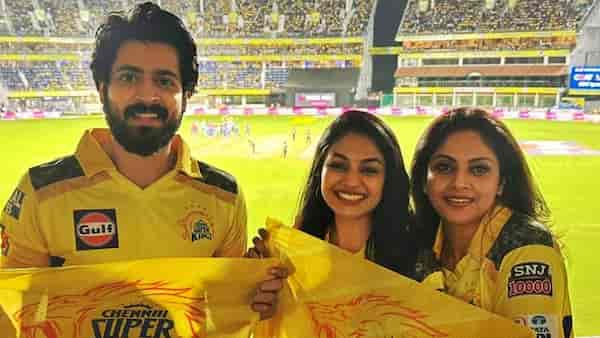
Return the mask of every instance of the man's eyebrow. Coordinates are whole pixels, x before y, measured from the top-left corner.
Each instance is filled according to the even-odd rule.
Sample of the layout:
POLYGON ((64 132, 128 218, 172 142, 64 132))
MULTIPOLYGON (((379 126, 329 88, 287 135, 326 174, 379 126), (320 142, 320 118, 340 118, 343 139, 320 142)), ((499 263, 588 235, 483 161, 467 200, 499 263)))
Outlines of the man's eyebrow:
POLYGON ((165 69, 160 69, 154 72, 157 75, 168 76, 173 77, 177 79, 179 79, 179 76, 175 73, 172 71, 165 69))
POLYGON ((143 71, 141 68, 130 65, 122 65, 115 69, 115 72, 126 71, 130 71, 138 73, 142 73, 143 71))
MULTIPOLYGON (((118 67, 115 71, 115 72, 128 71, 138 73, 143 73, 143 69, 140 68, 132 65, 129 65, 125 64, 127 65, 122 65, 118 67)), ((154 70, 154 74, 161 76, 166 76, 173 77, 179 80, 179 76, 175 73, 174 72, 167 69, 160 69, 155 71, 154 70)))

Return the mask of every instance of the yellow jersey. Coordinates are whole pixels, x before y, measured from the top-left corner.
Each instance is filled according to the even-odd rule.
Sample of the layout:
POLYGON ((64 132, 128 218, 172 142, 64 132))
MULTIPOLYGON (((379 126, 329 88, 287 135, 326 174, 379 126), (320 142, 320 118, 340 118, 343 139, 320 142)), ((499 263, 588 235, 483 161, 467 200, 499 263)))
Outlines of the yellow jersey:
POLYGON ((467 254, 458 263, 453 271, 443 267, 440 263, 444 234, 440 225, 433 248, 423 252, 417 258, 416 272, 417 280, 481 308, 513 320, 532 329, 536 334, 536 338, 573 338, 573 325, 565 264, 559 249, 551 233, 539 223, 531 222, 525 216, 513 213, 507 208, 499 207, 483 220, 471 241, 467 254))
POLYGON ((175 136, 172 145, 178 155, 174 168, 150 186, 142 189, 121 175, 101 145, 112 140, 108 129, 94 129, 85 132, 74 154, 30 169, 23 177, 7 203, 0 218, 1 246, 0 268, 35 267, 90 264, 139 259, 174 257, 204 257, 217 256, 240 257, 245 253, 247 237, 245 201, 235 179, 226 173, 191 157, 189 148, 180 136, 175 136))

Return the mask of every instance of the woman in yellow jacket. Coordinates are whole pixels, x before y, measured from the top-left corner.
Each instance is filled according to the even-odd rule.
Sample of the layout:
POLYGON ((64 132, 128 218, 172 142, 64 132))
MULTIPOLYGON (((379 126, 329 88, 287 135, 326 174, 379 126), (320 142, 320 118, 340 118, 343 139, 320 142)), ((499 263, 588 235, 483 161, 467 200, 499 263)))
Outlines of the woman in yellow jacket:
POLYGON ((555 238, 543 223, 549 219, 549 210, 532 177, 524 156, 515 139, 505 125, 483 110, 475 108, 457 108, 435 119, 422 136, 415 152, 411 168, 411 193, 414 201, 418 230, 424 248, 417 257, 416 277, 423 282, 474 305, 508 318, 531 328, 539 338, 573 337, 573 326, 565 265, 555 238))

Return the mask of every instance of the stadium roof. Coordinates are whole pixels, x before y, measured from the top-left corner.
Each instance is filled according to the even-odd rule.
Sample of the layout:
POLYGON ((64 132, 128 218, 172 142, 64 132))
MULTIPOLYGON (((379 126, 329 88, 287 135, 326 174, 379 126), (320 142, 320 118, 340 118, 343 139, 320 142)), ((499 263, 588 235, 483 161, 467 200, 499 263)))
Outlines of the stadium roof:
POLYGON ((435 66, 413 67, 406 67, 398 68, 395 74, 396 77, 419 77, 423 78, 432 77, 466 77, 470 75, 476 75, 484 77, 495 77, 516 76, 520 77, 541 76, 562 76, 568 74, 568 66, 564 65, 503 65, 499 66, 435 66))

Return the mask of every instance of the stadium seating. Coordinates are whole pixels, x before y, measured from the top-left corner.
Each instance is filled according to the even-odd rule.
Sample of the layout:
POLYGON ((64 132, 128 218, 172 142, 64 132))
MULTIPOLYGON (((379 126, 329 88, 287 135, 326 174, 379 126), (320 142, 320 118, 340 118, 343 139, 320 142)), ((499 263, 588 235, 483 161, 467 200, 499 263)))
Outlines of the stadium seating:
POLYGON ((29 112, 33 113, 38 112, 70 112, 74 111, 73 103, 70 99, 66 98, 32 98, 28 99, 21 99, 16 101, 12 104, 12 108, 17 112, 29 112))
POLYGON ((202 88, 261 88, 261 68, 260 64, 251 63, 245 64, 238 62, 227 63, 205 62, 201 62, 199 66, 199 86, 202 88))
POLYGON ((94 86, 89 69, 89 60, 82 63, 66 61, 48 62, 26 62, 2 61, 0 64, 0 82, 4 84, 10 90, 67 90, 90 89, 94 86))
POLYGON ((28 89, 55 90, 67 89, 66 83, 61 72, 58 67, 58 64, 53 62, 33 62, 26 66, 22 63, 19 64, 19 70, 26 80, 28 89))
POLYGON ((0 64, 0 82, 3 83, 6 88, 10 90, 21 90, 25 89, 25 84, 19 76, 18 63, 13 61, 7 62, 3 60, 0 64))
POLYGON ((94 87, 93 81, 90 75, 89 67, 90 61, 85 61, 81 63, 70 62, 64 61, 60 61, 58 64, 60 69, 63 73, 67 83, 72 89, 79 90, 89 89, 94 87))
MULTIPOLYGON (((374 0, 352 0, 352 7, 346 8, 346 0, 309 0, 303 1, 291 0, 219 0, 201 1, 197 0, 163 0, 160 4, 165 8, 180 16, 195 34, 208 37, 255 36, 319 36, 360 35, 364 32, 374 0)), ((12 33, 7 23, 0 23, 0 34, 46 36, 92 36, 100 21, 111 11, 122 10, 142 0, 24 0, 20 1, 6 1, 8 18, 12 24, 12 33)))
POLYGON ((40 27, 35 18, 33 5, 31 1, 8 1, 6 4, 6 8, 8 13, 7 18, 12 21, 12 25, 15 35, 41 35, 42 32, 40 27))
MULTIPOLYGON (((161 6, 180 16, 195 35, 201 39, 208 37, 265 37, 269 38, 290 37, 352 37, 364 35, 375 0, 160 0, 161 6)), ((435 0, 435 7, 421 11, 418 0, 410 0, 401 27, 401 32, 409 34, 514 31, 572 30, 589 8, 593 0, 520 0, 510 9, 507 1, 496 0, 494 8, 486 9, 486 0, 435 0)), ((321 67, 316 60, 274 61, 258 62, 255 57, 252 62, 210 60, 210 56, 249 56, 270 55, 277 56, 360 55, 364 51, 360 43, 346 45, 325 44, 258 46, 233 45, 199 46, 199 55, 208 57, 199 63, 199 88, 278 88, 287 83, 291 68, 321 67)), ((19 1, 5 1, 7 14, 0 18, 0 35, 78 37, 91 38, 102 19, 111 11, 122 10, 145 0, 23 0, 19 1)), ((5 54, 33 55, 40 54, 66 54, 78 56, 82 61, 0 61, 0 82, 10 90, 74 90, 95 88, 89 70, 90 44, 22 43, 1 42, 0 49, 5 54)), ((473 50, 569 48, 573 41, 562 41, 558 38, 523 39, 442 41, 407 42, 402 48, 424 50, 473 50)), ((342 60, 327 65, 327 67, 348 67, 355 61, 342 60)))
POLYGON ((228 56, 251 55, 260 55, 264 56, 268 55, 283 56, 294 55, 292 56, 307 55, 358 55, 362 54, 362 44, 337 45, 331 44, 322 44, 316 45, 285 46, 266 46, 252 47, 229 45, 208 46, 202 45, 198 46, 198 54, 204 56, 228 56))
MULTIPOLYGON (((183 18, 192 31, 200 36, 213 37, 252 36, 359 36, 364 33, 374 0, 352 0, 350 8, 346 8, 347 0, 213 0, 209 1, 193 0, 162 0, 162 6, 183 18)), ((421 12, 418 1, 410 1, 402 26, 402 33, 417 33, 495 31, 527 31, 573 29, 591 5, 592 0, 567 1, 561 0, 517 1, 513 8, 509 8, 507 1, 495 1, 493 9, 486 8, 486 1, 436 0, 434 7, 421 12)), ((7 17, 11 24, 0 22, 0 34, 47 36, 92 36, 101 19, 110 11, 121 10, 141 1, 137 0, 24 0, 20 1, 6 1, 7 17)))
POLYGON ((266 69, 265 78, 265 87, 270 88, 278 88, 282 86, 287 82, 289 74, 288 68, 280 67, 270 67, 266 69))
POLYGON ((510 8, 506 1, 495 1, 494 7, 490 9, 486 8, 486 1, 436 0, 434 7, 422 11, 418 1, 410 1, 401 26, 401 32, 406 34, 425 33, 451 33, 478 32, 513 31, 537 31, 560 30, 572 30, 590 7, 592 0, 574 1, 556 0, 516 1, 514 8, 510 8))
POLYGON ((8 35, 10 34, 10 30, 7 21, 6 21, 3 19, 1 19, 0 22, 0 35, 8 35))
POLYGON ((218 88, 217 67, 217 62, 199 62, 199 86, 202 88, 218 88))
MULTIPOLYGON (((162 0, 162 6, 180 16, 195 34, 206 37, 301 36, 359 36, 364 34, 374 0, 305 0, 204 0, 162 0), (352 5, 346 8, 347 2, 352 5)), ((433 7, 421 12, 418 1, 410 1, 401 28, 403 33, 428 33, 494 31, 537 31, 542 30, 573 29, 589 8, 592 0, 567 1, 561 0, 516 1, 514 7, 510 8, 507 1, 495 1, 493 8, 486 8, 486 1, 436 0, 433 7)), ((100 21, 109 11, 122 10, 142 0, 24 0, 20 1, 6 1, 7 17, 0 22, 0 34, 46 36, 92 36, 100 21)))
MULTIPOLYGON (((195 34, 201 37, 284 37, 361 36, 364 32, 374 0, 306 0, 210 0, 162 0, 160 5, 181 17, 195 34)), ((92 37, 101 21, 109 12, 123 10, 143 0, 24 0, 20 1, 6 1, 7 16, 0 21, 0 35, 33 36, 92 37)), ((90 44, 20 43, 1 42, 0 48, 4 53, 24 55, 49 54, 61 54, 78 55, 82 61, 24 61, 15 62, 1 61, 0 66, 0 81, 10 90, 67 90, 90 89, 94 87, 89 70, 90 44)), ((290 62, 286 64, 266 62, 264 66, 260 63, 224 62, 204 61, 200 63, 199 88, 278 88, 287 81, 290 66, 312 66, 309 62, 290 62)), ((320 55, 324 54, 353 55, 362 54, 362 45, 315 45, 255 47, 241 46, 199 46, 199 54, 208 56, 219 55, 320 55)))
POLYGON ((65 36, 79 36, 84 35, 88 32, 86 28, 82 23, 81 16, 73 15, 75 10, 77 14, 77 0, 38 0, 42 6, 48 9, 48 16, 52 23, 51 27, 54 28, 53 32, 60 32, 65 36))
POLYGON ((458 40, 430 41, 407 41, 403 42, 403 48, 413 50, 425 50, 429 51, 442 50, 448 51, 453 50, 470 50, 475 51, 498 50, 520 50, 533 49, 537 50, 544 49, 570 49, 574 43, 574 38, 560 38, 552 37, 550 38, 525 38, 521 39, 517 38, 509 39, 498 39, 458 40))

